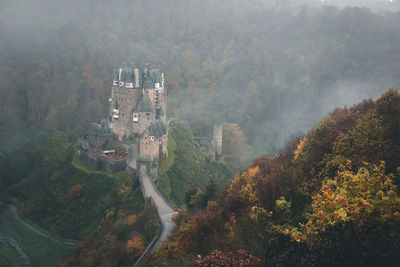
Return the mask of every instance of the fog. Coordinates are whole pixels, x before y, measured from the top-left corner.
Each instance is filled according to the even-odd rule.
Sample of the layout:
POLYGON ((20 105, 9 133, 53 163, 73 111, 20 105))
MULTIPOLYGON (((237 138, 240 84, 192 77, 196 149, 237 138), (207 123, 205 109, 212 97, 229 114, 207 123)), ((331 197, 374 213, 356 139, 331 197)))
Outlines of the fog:
POLYGON ((7 144, 30 144, 40 142, 46 134, 55 130, 72 131, 79 126, 86 127, 90 121, 106 116, 113 67, 125 62, 141 66, 147 61, 158 64, 165 73, 169 94, 169 115, 187 120, 197 135, 210 135, 213 124, 225 122, 238 123, 246 134, 250 144, 257 148, 255 153, 279 151, 291 136, 306 132, 337 107, 354 104, 364 99, 377 97, 390 87, 400 87, 400 15, 397 2, 367 1, 371 9, 360 7, 344 7, 343 1, 337 7, 327 6, 319 1, 210 1, 92 1, 14 1, 0 0, 0 134, 2 149, 7 144))

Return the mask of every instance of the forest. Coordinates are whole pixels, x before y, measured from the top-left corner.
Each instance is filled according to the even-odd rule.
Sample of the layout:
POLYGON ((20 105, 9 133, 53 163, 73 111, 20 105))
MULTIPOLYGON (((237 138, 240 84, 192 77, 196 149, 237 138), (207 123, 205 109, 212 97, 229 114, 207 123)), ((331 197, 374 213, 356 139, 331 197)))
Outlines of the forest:
POLYGON ((376 100, 366 100, 354 106, 336 109, 305 135, 291 140, 282 151, 272 156, 265 154, 255 159, 248 169, 236 175, 213 200, 209 200, 205 210, 195 211, 190 208, 183 208, 174 218, 177 225, 171 237, 155 252, 146 256, 145 265, 150 266, 285 266, 354 266, 394 266, 398 264, 400 228, 399 164, 400 146, 400 94, 398 90, 390 89, 376 100))
POLYGON ((266 151, 276 153, 292 135, 306 131, 335 107, 353 104, 365 98, 377 97, 388 88, 398 84, 399 55, 398 48, 400 17, 398 12, 381 14, 362 7, 346 7, 295 5, 291 2, 255 1, 248 3, 236 0, 227 5, 219 1, 187 1, 180 3, 173 1, 70 1, 63 3, 57 1, 41 0, 40 7, 33 2, 3 0, 1 4, 0 45, 1 142, 4 150, 13 145, 42 141, 46 134, 55 129, 79 133, 79 127, 86 127, 91 120, 103 118, 106 114, 112 68, 122 62, 141 64, 147 61, 160 65, 165 72, 169 96, 169 114, 189 121, 196 136, 208 134, 214 122, 238 123, 245 133, 250 144, 257 148, 256 155, 266 151), (24 17, 15 20, 22 12, 24 17))
MULTIPOLYGON (((11 200, 19 206, 24 217, 62 237, 81 241, 78 250, 60 252, 59 266, 128 266, 133 264, 160 227, 155 207, 144 205, 136 175, 125 172, 114 174, 92 171, 77 162, 75 143, 93 121, 98 121, 107 116, 113 68, 122 64, 140 66, 147 62, 158 65, 164 71, 168 95, 168 117, 177 121, 171 125, 168 159, 160 160, 160 189, 169 201, 181 211, 174 219, 177 226, 172 235, 157 252, 149 253, 142 264, 152 266, 188 265, 209 266, 218 261, 230 266, 242 265, 397 265, 396 256, 399 252, 399 195, 400 97, 397 89, 400 85, 400 1, 348 0, 317 1, 307 0, 233 0, 229 1, 209 0, 62 1, 46 0, 0 0, 0 201, 11 200), (213 163, 201 150, 194 137, 212 136, 213 125, 224 126, 223 156, 213 163)), ((34 265, 41 265, 39 257, 34 265)))

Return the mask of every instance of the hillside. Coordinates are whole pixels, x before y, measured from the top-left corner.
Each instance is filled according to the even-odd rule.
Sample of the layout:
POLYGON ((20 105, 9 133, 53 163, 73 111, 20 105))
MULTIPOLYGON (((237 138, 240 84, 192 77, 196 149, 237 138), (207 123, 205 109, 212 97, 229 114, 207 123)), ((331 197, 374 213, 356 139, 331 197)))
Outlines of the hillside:
MULTIPOLYGON (((155 207, 148 205, 144 209, 144 201, 137 174, 134 170, 115 173, 103 171, 94 171, 77 160, 77 152, 75 146, 70 144, 62 133, 56 133, 47 144, 34 146, 32 157, 36 162, 28 174, 14 179, 14 183, 10 185, 2 196, 3 201, 13 201, 20 209, 20 216, 31 225, 60 238, 74 239, 74 243, 78 245, 75 249, 49 245, 50 241, 31 232, 9 215, 5 213, 0 230, 2 234, 9 235, 16 239, 31 261, 34 266, 54 266, 58 260, 60 266, 81 266, 92 262, 88 266, 98 263, 117 265, 129 265, 135 262, 147 246, 160 230, 160 222, 155 207), (41 248, 36 244, 45 244, 41 248)), ((7 250, 1 256, 3 261, 11 260, 16 251, 6 246, 7 250)))
POLYGON ((168 141, 168 158, 161 159, 159 167, 159 187, 169 200, 178 207, 185 203, 185 198, 189 197, 197 192, 197 187, 201 190, 205 190, 207 186, 222 187, 232 175, 230 171, 222 164, 215 162, 211 162, 209 156, 201 151, 199 145, 194 139, 193 133, 188 126, 180 122, 172 122, 170 126, 168 141))
POLYGON ((51 164, 45 161, 33 170, 30 174, 17 184, 8 189, 7 194, 11 197, 16 198, 18 202, 22 205, 24 216, 48 230, 61 236, 67 238, 82 240, 95 230, 105 211, 114 207, 126 207, 129 205, 131 209, 139 211, 143 208, 143 200, 139 185, 133 185, 133 179, 125 172, 115 174, 104 172, 94 172, 72 157, 74 151, 71 146, 67 152, 66 158, 64 162, 60 162, 60 168, 52 168, 51 164), (133 189, 126 193, 121 193, 124 187, 133 187, 133 189))
POLYGON ((288 143, 285 150, 271 157, 266 154, 254 160, 247 170, 239 174, 220 192, 217 200, 208 202, 207 209, 191 214, 184 209, 176 216, 175 221, 178 226, 173 230, 173 234, 156 253, 148 256, 146 262, 150 264, 186 264, 195 261, 202 266, 220 261, 224 262, 247 260, 248 265, 258 265, 262 262, 267 265, 344 265, 348 264, 396 266, 400 247, 397 241, 400 236, 400 199, 398 190, 400 165, 400 95, 398 90, 391 89, 376 100, 366 100, 354 106, 336 109, 305 136, 296 138, 288 143))

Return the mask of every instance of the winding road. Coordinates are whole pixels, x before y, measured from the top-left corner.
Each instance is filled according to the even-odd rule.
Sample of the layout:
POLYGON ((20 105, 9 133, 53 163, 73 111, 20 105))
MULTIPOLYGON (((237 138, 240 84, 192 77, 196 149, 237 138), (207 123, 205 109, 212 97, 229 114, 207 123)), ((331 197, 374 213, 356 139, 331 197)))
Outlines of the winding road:
POLYGON ((162 230, 160 235, 155 244, 154 249, 157 249, 158 245, 166 238, 169 236, 171 231, 174 226, 172 219, 172 217, 176 212, 168 203, 163 197, 154 184, 148 174, 146 166, 142 165, 139 171, 144 196, 147 198, 151 197, 156 207, 161 220, 162 226, 162 230))
POLYGON ((38 229, 30 225, 21 219, 18 215, 17 208, 13 205, 8 205, 2 202, 0 202, 0 204, 8 207, 10 211, 14 218, 22 224, 27 228, 39 235, 43 237, 48 239, 54 243, 60 246, 67 247, 72 247, 76 245, 76 243, 68 241, 62 242, 61 242, 47 234, 44 233, 38 229))

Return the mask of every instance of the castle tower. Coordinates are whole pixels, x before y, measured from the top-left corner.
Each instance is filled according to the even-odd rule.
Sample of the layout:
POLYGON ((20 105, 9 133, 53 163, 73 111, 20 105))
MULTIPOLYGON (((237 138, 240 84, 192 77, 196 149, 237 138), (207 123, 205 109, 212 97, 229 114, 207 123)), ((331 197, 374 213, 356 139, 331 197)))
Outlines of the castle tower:
POLYGON ((136 148, 134 158, 138 158, 153 161, 158 161, 160 155, 167 157, 168 153, 167 150, 168 134, 166 114, 166 99, 164 87, 164 75, 157 66, 146 63, 141 73, 137 67, 122 67, 114 70, 112 84, 113 84, 110 101, 110 129, 118 138, 122 142, 136 148))
POLYGON ((216 155, 220 156, 222 153, 222 125, 214 125, 213 130, 213 143, 215 147, 216 153, 216 155))

